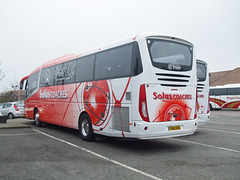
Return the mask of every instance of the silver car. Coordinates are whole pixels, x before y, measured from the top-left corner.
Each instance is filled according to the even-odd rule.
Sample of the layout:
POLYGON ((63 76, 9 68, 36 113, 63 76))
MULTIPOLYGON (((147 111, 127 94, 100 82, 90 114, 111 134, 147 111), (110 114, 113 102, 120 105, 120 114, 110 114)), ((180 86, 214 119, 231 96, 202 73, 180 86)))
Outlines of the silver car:
POLYGON ((22 101, 18 101, 20 102, 11 102, 3 103, 3 107, 2 105, 1 110, 2 115, 7 115, 9 119, 13 119, 17 117, 24 117, 24 102, 22 101))

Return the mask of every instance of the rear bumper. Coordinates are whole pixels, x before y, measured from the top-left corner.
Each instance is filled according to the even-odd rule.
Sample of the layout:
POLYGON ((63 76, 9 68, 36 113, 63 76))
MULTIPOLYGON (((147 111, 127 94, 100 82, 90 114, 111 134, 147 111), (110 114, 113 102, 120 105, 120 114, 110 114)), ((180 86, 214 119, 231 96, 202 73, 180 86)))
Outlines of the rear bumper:
POLYGON ((198 123, 199 125, 203 125, 209 123, 210 117, 210 113, 206 114, 198 114, 198 123))
POLYGON ((133 126, 133 130, 132 133, 125 133, 125 136, 128 137, 132 137, 140 139, 148 139, 165 138, 172 137, 183 136, 192 134, 196 131, 197 127, 198 121, 197 119, 193 120, 180 121, 168 122, 161 122, 149 123, 141 121, 137 121, 135 122, 135 126, 133 126), (169 128, 169 127, 173 127, 171 126, 179 126, 182 128, 179 130, 174 130, 170 131, 169 128))
POLYGON ((24 117, 24 112, 19 112, 21 111, 13 113, 14 115, 14 117, 24 117))

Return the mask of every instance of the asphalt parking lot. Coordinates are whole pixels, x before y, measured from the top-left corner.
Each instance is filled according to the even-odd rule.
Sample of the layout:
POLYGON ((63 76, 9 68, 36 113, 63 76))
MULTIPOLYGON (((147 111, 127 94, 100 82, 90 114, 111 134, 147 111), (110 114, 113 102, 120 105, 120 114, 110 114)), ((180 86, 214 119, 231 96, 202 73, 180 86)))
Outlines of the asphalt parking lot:
MULTIPOLYGON (((19 128, 0 128, 0 179, 104 179, 131 179, 135 180, 148 179, 162 179, 166 180, 181 179, 209 179, 214 180, 225 179, 240 180, 240 111, 212 111, 210 123, 206 125, 199 126, 197 131, 194 135, 182 137, 152 140, 127 140, 107 138, 94 142, 84 142, 79 138, 78 131, 57 126, 51 125, 41 128, 37 128, 31 120, 19 119, 26 126, 19 128)), ((15 124, 9 119, 7 123, 15 124)))

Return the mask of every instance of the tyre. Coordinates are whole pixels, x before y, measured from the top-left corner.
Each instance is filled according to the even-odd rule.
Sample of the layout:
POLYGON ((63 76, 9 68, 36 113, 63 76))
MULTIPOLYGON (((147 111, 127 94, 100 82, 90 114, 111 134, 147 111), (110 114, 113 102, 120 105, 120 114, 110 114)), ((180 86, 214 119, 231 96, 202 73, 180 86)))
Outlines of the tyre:
POLYGON ((80 117, 79 126, 79 131, 81 138, 85 141, 92 141, 94 138, 94 134, 93 132, 91 120, 89 116, 87 115, 89 114, 84 114, 80 117))
POLYGON ((40 116, 38 110, 36 110, 34 116, 34 118, 36 126, 41 127, 42 126, 42 122, 40 120, 40 116))
POLYGON ((211 104, 210 105, 210 111, 214 110, 211 104))
POLYGON ((8 114, 8 119, 14 119, 15 118, 13 114, 11 113, 8 114))

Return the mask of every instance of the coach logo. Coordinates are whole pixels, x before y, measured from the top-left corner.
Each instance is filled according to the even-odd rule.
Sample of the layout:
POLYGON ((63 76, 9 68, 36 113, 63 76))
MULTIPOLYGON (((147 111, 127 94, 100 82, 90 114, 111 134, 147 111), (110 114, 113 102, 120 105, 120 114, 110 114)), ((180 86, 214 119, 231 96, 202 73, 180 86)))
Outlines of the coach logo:
POLYGON ((180 65, 168 64, 168 69, 171 70, 179 70, 177 71, 181 70, 181 66, 180 65))
POLYGON ((172 64, 168 64, 168 69, 171 70, 173 69, 173 65, 172 64))

